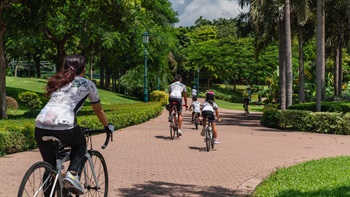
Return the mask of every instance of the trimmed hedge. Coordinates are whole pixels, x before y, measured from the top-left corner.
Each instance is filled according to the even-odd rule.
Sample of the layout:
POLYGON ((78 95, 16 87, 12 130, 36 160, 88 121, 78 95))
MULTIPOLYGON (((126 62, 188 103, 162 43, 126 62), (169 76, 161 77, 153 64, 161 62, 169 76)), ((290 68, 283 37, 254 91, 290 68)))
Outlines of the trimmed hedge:
MULTIPOLYGON (((0 123, 0 156, 28 150, 36 148, 36 143, 34 138, 35 120, 33 119, 18 119, 14 120, 2 120, 0 123)), ((147 103, 136 103, 130 104, 108 105, 104 105, 103 107, 108 119, 108 121, 114 124, 116 130, 147 121, 160 115, 164 108, 161 102, 151 102, 147 103)), ((102 126, 90 106, 84 106, 78 115, 78 123, 79 125, 93 129, 101 129, 102 126)))
POLYGON ((334 112, 317 112, 298 110, 280 110, 270 107, 272 108, 264 108, 261 123, 263 126, 284 129, 312 132, 320 133, 337 134, 350 135, 350 113, 334 112))
MULTIPOLYGON (((340 112, 345 113, 350 112, 350 103, 338 102, 322 102, 321 109, 321 111, 326 112, 340 112)), ((307 103, 302 103, 293 105, 288 107, 288 109, 300 110, 304 110, 316 112, 316 103, 314 102, 311 102, 307 103)))

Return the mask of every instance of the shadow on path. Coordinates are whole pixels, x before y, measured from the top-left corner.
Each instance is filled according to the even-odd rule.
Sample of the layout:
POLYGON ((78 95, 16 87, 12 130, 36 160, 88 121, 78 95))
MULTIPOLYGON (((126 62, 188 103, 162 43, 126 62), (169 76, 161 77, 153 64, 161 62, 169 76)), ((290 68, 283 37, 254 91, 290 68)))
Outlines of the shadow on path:
POLYGON ((232 189, 228 188, 224 188, 219 186, 215 186, 203 187, 194 185, 186 184, 182 184, 166 182, 158 181, 150 181, 145 184, 136 184, 129 188, 119 188, 119 192, 123 194, 123 196, 141 196, 145 197, 152 196, 205 196, 216 197, 229 196, 233 196, 232 189))

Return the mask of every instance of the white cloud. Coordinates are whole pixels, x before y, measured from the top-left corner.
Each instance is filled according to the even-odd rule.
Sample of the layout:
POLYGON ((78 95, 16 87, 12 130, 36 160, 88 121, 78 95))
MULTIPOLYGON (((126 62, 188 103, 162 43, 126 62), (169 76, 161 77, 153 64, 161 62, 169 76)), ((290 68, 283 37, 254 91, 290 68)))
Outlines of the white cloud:
POLYGON ((224 18, 234 18, 242 11, 238 4, 236 0, 169 0, 173 5, 173 9, 179 13, 179 18, 180 22, 175 26, 189 26, 194 25, 194 23, 201 15, 205 19, 212 21, 213 19, 224 18))

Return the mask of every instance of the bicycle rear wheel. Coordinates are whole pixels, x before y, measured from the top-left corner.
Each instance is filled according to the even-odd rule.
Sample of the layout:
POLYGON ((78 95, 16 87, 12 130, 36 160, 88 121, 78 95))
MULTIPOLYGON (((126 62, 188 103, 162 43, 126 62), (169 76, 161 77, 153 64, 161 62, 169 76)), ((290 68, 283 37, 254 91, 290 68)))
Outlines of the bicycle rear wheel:
POLYGON ((172 114, 172 119, 170 129, 170 135, 172 140, 174 140, 177 136, 177 131, 178 127, 177 123, 176 116, 175 114, 172 114))
POLYGON ((194 119, 195 125, 196 130, 198 130, 199 120, 198 121, 198 117, 199 116, 195 115, 195 121, 194 119))
MULTIPOLYGON (((40 197, 49 196, 54 182, 55 176, 57 176, 57 174, 53 168, 50 164, 46 162, 41 161, 34 164, 28 169, 23 178, 18 192, 18 197, 34 197, 32 196, 40 197)), ((61 195, 60 190, 58 185, 59 183, 57 181, 56 186, 56 196, 60 197, 61 195)))
POLYGON ((206 149, 209 153, 211 146, 211 141, 210 132, 209 128, 206 128, 205 137, 206 147, 206 149))
POLYGON ((81 182, 84 187, 85 191, 84 195, 81 196, 100 196, 107 197, 108 195, 108 186, 109 184, 108 179, 108 175, 107 166, 105 161, 101 153, 95 150, 90 150, 89 153, 91 157, 93 168, 93 170, 91 167, 89 162, 85 157, 85 161, 84 161, 82 166, 79 170, 79 175, 81 178, 81 182), (98 184, 95 180, 93 173, 93 171, 95 171, 98 184))

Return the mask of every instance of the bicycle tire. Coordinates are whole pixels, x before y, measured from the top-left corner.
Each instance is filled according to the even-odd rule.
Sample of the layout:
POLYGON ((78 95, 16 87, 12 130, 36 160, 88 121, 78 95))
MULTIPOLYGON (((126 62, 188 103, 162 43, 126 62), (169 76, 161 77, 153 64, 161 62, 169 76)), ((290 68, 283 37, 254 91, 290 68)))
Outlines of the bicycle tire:
POLYGON ((209 152, 211 147, 211 143, 210 132, 209 128, 206 128, 205 136, 206 148, 207 152, 209 152))
POLYGON ((176 114, 174 112, 172 115, 172 127, 170 133, 171 131, 171 139, 174 140, 177 136, 178 138, 178 130, 177 132, 178 126, 176 118, 176 114))
POLYGON ((197 131, 198 129, 198 127, 199 123, 197 122, 199 122, 198 119, 197 115, 195 115, 195 127, 197 131))
POLYGON ((210 138, 211 142, 211 148, 214 149, 214 143, 215 145, 214 141, 215 143, 213 132, 211 129, 210 132, 211 140, 210 138))
POLYGON ((105 161, 104 158, 101 153, 95 150, 89 150, 89 153, 91 157, 93 165, 93 167, 97 177, 99 185, 96 185, 92 171, 91 167, 86 157, 85 158, 83 163, 78 172, 79 175, 81 180, 80 181, 83 186, 85 191, 84 194, 79 196, 101 196, 107 197, 108 195, 108 185, 109 187, 108 175, 107 166, 105 161))
MULTIPOLYGON (((53 168, 50 164, 46 162, 41 161, 34 164, 28 169, 23 178, 20 185, 18 193, 18 197, 31 197, 35 196, 39 197, 47 195, 49 195, 51 191, 52 184, 54 179, 57 174, 53 168), (46 176, 51 174, 55 174, 55 176, 49 176, 45 178, 45 176, 46 176), (44 184, 48 183, 48 185, 44 184)), ((58 181, 56 186, 57 188, 55 192, 57 197, 61 197, 61 195, 58 181)))

